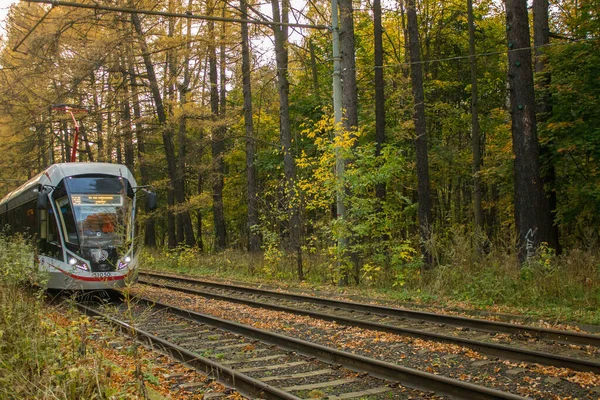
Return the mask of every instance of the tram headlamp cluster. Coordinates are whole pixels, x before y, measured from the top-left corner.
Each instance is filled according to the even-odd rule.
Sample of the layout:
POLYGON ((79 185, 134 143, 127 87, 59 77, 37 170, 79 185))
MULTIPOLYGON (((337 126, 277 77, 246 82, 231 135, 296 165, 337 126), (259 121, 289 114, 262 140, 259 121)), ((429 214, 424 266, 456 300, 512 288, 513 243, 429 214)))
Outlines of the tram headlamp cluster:
POLYGON ((127 267, 131 261, 131 257, 129 256, 127 256, 120 260, 118 264, 118 268, 119 270, 123 269, 127 267))
POLYGON ((85 271, 89 271, 89 268, 87 264, 83 261, 79 260, 75 258, 70 258, 68 262, 70 264, 68 265, 74 266, 79 269, 85 271))

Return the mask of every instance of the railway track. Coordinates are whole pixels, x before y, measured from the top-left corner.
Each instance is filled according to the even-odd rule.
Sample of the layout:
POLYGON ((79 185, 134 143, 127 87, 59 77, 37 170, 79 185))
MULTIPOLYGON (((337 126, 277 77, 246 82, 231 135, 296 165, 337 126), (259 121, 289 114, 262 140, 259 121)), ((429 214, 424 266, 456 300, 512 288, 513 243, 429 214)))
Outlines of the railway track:
POLYGON ((524 399, 520 396, 441 376, 436 375, 357 355, 309 342, 146 299, 137 297, 133 301, 125 302, 120 298, 108 306, 77 304, 78 308, 86 314, 103 318, 139 340, 213 377, 250 398, 279 399, 320 398, 331 400, 357 398, 379 399, 440 398, 475 399, 524 399))
POLYGON ((143 272, 140 276, 140 283, 169 289, 210 298, 240 303, 252 306, 294 313, 366 329, 376 330, 446 343, 457 344, 490 356, 600 374, 600 336, 575 332, 562 331, 424 312, 285 293, 246 287, 225 285, 217 283, 153 273, 143 272))

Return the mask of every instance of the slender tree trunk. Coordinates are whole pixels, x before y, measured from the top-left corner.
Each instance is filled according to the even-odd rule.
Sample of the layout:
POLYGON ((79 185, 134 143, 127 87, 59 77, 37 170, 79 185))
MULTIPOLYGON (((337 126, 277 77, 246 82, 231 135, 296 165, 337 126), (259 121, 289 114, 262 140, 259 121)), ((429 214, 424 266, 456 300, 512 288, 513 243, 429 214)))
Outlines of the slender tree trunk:
POLYGON ((417 175, 418 211, 422 253, 424 258, 424 266, 427 270, 433 267, 433 261, 432 256, 428 248, 428 244, 431 238, 432 228, 431 224, 432 220, 430 184, 428 165, 428 154, 423 83, 423 78, 418 31, 417 15, 415 5, 415 0, 408 0, 407 5, 407 12, 409 44, 411 65, 411 77, 414 106, 413 120, 414 120, 416 136, 415 143, 416 153, 417 175))
POLYGON ((342 86, 342 107, 345 112, 345 116, 344 126, 349 131, 357 130, 358 124, 358 93, 356 79, 355 50, 353 11, 352 0, 339 0, 340 20, 340 45, 341 61, 340 59, 342 86))
MULTIPOLYGON (((203 223, 202 210, 198 208, 197 213, 197 222, 196 220, 197 226, 197 246, 201 253, 204 249, 203 242, 203 223)), ((203 173, 198 171, 197 193, 202 195, 203 187, 203 173)), ((199 160, 203 159, 202 158, 200 153, 199 160)))
MULTIPOLYGON (((284 165, 286 200, 287 200, 290 214, 289 226, 290 236, 290 247, 293 253, 297 254, 297 272, 299 280, 303 280, 304 276, 300 243, 301 233, 299 209, 299 201, 298 194, 296 190, 296 166, 292 151, 291 126, 289 112, 289 92, 288 69, 288 50, 287 46, 288 34, 288 30, 286 26, 273 26, 275 40, 275 44, 279 99, 280 103, 279 118, 280 116, 280 138, 284 154, 284 165)), ((289 8, 286 0, 282 0, 282 10, 280 11, 279 0, 271 0, 273 15, 273 20, 277 23, 281 22, 285 23, 288 19, 287 12, 289 8)))
MULTIPOLYGON (((472 166, 473 192, 473 207, 475 227, 475 234, 477 238, 485 232, 484 227, 484 219, 482 205, 482 192, 480 174, 479 176, 482 163, 481 147, 481 137, 479 120, 478 115, 478 94, 477 67, 475 47, 474 21, 473 8, 473 0, 467 0, 469 32, 470 69, 471 79, 471 120, 472 124, 471 135, 471 143, 473 155, 472 166)), ((482 251, 480 240, 476 240, 477 246, 477 250, 480 254, 482 251)))
MULTIPOLYGON (((352 0, 338 0, 340 15, 340 62, 342 86, 342 108, 344 111, 344 128, 349 132, 355 132, 358 128, 358 92, 356 78, 355 47, 353 12, 353 7, 352 0)), ((358 255, 355 251, 351 251, 350 256, 354 269, 354 277, 355 283, 359 284, 360 274, 360 263, 358 255)), ((346 273, 342 278, 341 284, 348 284, 349 277, 346 273)), ((345 199, 351 192, 351 188, 346 187, 345 199)), ((346 220, 347 209, 342 218, 346 220)), ((347 238, 347 241, 352 244, 352 238, 347 238)), ((348 160, 343 160, 346 165, 348 160)))
MULTIPOLYGON (((537 102, 537 121, 541 126, 545 125, 552 112, 552 101, 550 89, 551 76, 549 71, 546 67, 545 45, 549 44, 549 16, 548 14, 549 0, 533 0, 535 62, 534 67, 537 84, 536 92, 538 93, 537 102)), ((561 248, 559 240, 559 233, 558 226, 555 222, 556 218, 557 198, 555 189, 556 179, 556 174, 553 157, 553 147, 551 142, 542 141, 540 145, 540 162, 542 163, 541 174, 542 181, 544 185, 546 194, 546 201, 544 207, 544 217, 550 220, 546 223, 551 225, 551 229, 548 244, 552 248, 556 250, 557 254, 561 253, 561 248)))
MULTIPOLYGON (((137 147, 137 153, 139 165, 141 182, 142 185, 148 185, 150 181, 149 172, 147 162, 145 159, 145 142, 144 129, 139 101, 139 95, 137 89, 138 85, 135 71, 133 65, 133 60, 130 58, 128 68, 132 93, 133 105, 135 132, 137 147)), ((155 248, 157 245, 156 238, 155 217, 151 215, 146 219, 145 225, 144 240, 145 246, 155 248)))
MULTIPOLYGON (((96 113, 95 117, 95 121, 97 137, 97 157, 99 162, 105 161, 104 154, 103 131, 103 122, 102 113, 100 109, 100 103, 97 92, 98 92, 94 87, 93 93, 93 99, 94 109, 96 113)), ((97 86, 96 85, 96 79, 94 74, 92 72, 91 77, 91 83, 93 87, 97 86)))
MULTIPOLYGON (((408 30, 406 24, 405 0, 400 0, 398 1, 401 14, 401 24, 404 40, 404 60, 406 64, 410 64, 410 51, 408 35, 408 30)), ((409 77, 410 68, 402 68, 404 78, 407 78, 409 77)))
POLYGON ((552 226, 547 226, 543 213, 544 209, 545 195, 540 175, 539 162, 539 153, 536 126, 535 103, 527 5, 526 0, 506 0, 507 26, 507 35, 508 45, 511 50, 508 54, 508 76, 510 87, 510 107, 512 118, 512 129, 513 149, 515 156, 514 164, 515 194, 515 217, 517 232, 517 251, 521 263, 534 254, 542 242, 548 242, 549 232, 552 226))
POLYGON ((175 216, 173 212, 173 208, 175 204, 174 197, 174 193, 173 189, 169 187, 168 190, 168 195, 167 224, 167 239, 168 237, 167 245, 169 249, 173 249, 177 247, 177 242, 175 222, 176 220, 175 216))
MULTIPOLYGON (((165 52, 165 70, 164 75, 166 78, 164 82, 165 91, 168 101, 165 105, 166 111, 169 119, 173 119, 173 109, 176 102, 176 96, 175 83, 177 79, 177 57, 173 48, 171 48, 165 52)), ((176 193, 181 189, 185 194, 184 175, 183 177, 184 166, 180 165, 180 160, 185 156, 181 154, 181 147, 177 155, 177 159, 175 162, 177 172, 175 176, 175 180, 172 182, 174 193, 176 193)), ((185 239, 183 213, 179 210, 173 214, 176 222, 175 229, 176 242, 178 246, 183 243, 185 239)), ((175 24, 175 19, 169 16, 167 35, 171 40, 174 36, 175 24)), ((168 8, 169 12, 173 12, 174 8, 174 0, 168 0, 168 8)), ((180 196, 175 194, 175 204, 179 203, 180 196)))
POLYGON ((80 128, 81 141, 82 141, 85 147, 85 152, 87 156, 87 161, 92 162, 94 162, 94 158, 88 138, 88 134, 87 130, 84 125, 81 125, 80 128))
MULTIPOLYGON (((213 173, 213 183, 212 187, 213 199, 213 217, 215 233, 215 250, 220 251, 224 250, 226 246, 226 236, 223 201, 223 195, 224 179, 223 181, 224 163, 223 157, 224 153, 224 130, 219 126, 212 129, 213 133, 211 141, 213 173)), ((218 121, 219 117, 219 86, 217 68, 217 59, 215 42, 211 40, 209 46, 209 66, 210 94, 211 112, 214 121, 218 121)), ((209 37, 214 39, 214 21, 208 21, 209 37)))
MULTIPOLYGON (((380 0, 373 0, 374 31, 374 57, 375 69, 374 73, 375 93, 375 115, 376 121, 375 125, 376 152, 376 156, 380 158, 382 148, 386 141, 385 124, 385 101, 383 59, 383 42, 382 13, 380 0)), ((376 196, 380 201, 384 201, 386 197, 386 187, 385 183, 378 183, 376 186, 376 196)))
MULTIPOLYGON (((256 173, 256 168, 254 164, 255 154, 255 145, 252 102, 251 83, 251 72, 249 41, 248 27, 247 23, 241 23, 242 55, 242 73, 244 104, 244 112, 245 132, 246 138, 245 142, 246 150, 247 208, 248 250, 251 252, 256 252, 260 250, 260 237, 257 229, 259 225, 258 208, 258 201, 257 203, 258 191, 256 173)), ((247 20, 247 0, 240 0, 241 18, 247 20)))
MULTIPOLYGON (((134 158, 134 151, 133 136, 131 116, 131 109, 129 99, 129 88, 127 84, 123 84, 124 92, 124 100, 121 105, 122 107, 124 139, 124 145, 125 165, 131 170, 133 170, 134 158)), ((127 74, 123 73, 123 79, 126 83, 126 75, 127 74)), ((125 62, 122 62, 122 67, 125 72, 125 62)))
MULTIPOLYGON (((190 62, 191 40, 191 19, 187 19, 186 35, 187 39, 185 49, 183 76, 183 80, 179 88, 180 100, 180 104, 182 111, 179 127, 178 140, 179 149, 178 156, 178 176, 182 183, 180 183, 185 196, 185 186, 187 174, 186 170, 187 148, 187 118, 185 108, 187 101, 187 94, 189 90, 190 76, 189 64, 190 62)), ((192 226, 191 217, 188 210, 181 214, 181 222, 183 226, 183 231, 185 238, 185 242, 187 246, 192 247, 196 246, 196 240, 192 226)), ((188 6, 191 11, 191 0, 190 0, 188 6)))
POLYGON ((311 74, 313 89, 313 95, 318 99, 320 99, 320 94, 318 77, 317 62, 316 63, 315 47, 312 39, 309 40, 310 62, 311 74))

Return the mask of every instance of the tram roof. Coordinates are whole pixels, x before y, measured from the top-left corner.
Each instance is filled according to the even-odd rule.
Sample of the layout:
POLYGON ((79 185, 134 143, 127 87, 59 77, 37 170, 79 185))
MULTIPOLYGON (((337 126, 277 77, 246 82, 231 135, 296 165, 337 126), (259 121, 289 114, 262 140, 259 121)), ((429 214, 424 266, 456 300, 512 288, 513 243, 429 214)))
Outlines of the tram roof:
POLYGON ((65 177, 82 175, 97 174, 102 174, 120 176, 128 180, 134 188, 137 184, 131 172, 125 165, 119 164, 91 162, 75 162, 73 163, 58 163, 50 166, 35 176, 18 188, 7 194, 0 202, 1 206, 25 192, 29 190, 33 190, 39 184, 55 186, 65 177))

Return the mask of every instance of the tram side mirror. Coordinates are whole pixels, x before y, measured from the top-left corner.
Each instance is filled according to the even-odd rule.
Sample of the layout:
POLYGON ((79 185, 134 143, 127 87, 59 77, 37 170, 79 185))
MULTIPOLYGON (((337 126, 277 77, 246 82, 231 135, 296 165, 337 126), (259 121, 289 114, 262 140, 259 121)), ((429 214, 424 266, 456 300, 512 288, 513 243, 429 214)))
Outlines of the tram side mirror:
POLYGON ((156 210, 158 206, 157 201, 157 196, 156 192, 149 192, 151 191, 147 192, 146 204, 146 208, 149 212, 150 211, 156 210))
POLYGON ((45 190, 42 190, 37 192, 37 208, 40 210, 46 210, 48 207, 48 196, 45 190))

